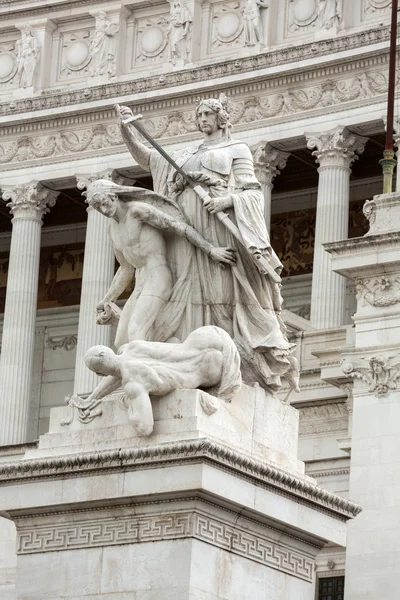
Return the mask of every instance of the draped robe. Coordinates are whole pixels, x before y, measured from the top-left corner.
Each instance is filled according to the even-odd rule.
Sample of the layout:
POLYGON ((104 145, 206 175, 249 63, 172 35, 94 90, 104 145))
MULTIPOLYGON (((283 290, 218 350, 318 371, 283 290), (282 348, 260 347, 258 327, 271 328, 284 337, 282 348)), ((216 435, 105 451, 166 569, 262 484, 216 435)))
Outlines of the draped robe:
MULTIPOLYGON (((270 246, 264 216, 264 199, 254 172, 250 150, 246 144, 234 141, 226 141, 210 148, 200 148, 177 153, 174 158, 186 172, 195 172, 208 183, 210 195, 214 197, 230 195, 234 204, 227 212, 242 234, 245 246, 236 240, 216 215, 209 213, 193 190, 175 177, 174 171, 164 159, 153 150, 150 157, 150 168, 153 178, 155 192, 174 197, 188 222, 214 246, 235 248, 237 257, 237 266, 222 268, 208 256, 183 239, 173 238, 168 244, 168 260, 175 282, 169 303, 156 320, 157 341, 166 341, 170 336, 184 340, 191 331, 206 325, 215 325, 227 331, 234 340, 241 356, 243 381, 250 384, 257 382, 263 387, 275 390, 280 386, 280 379, 294 364, 287 359, 296 346, 289 343, 285 335, 285 327, 280 316, 282 301, 279 285, 259 272, 251 257, 251 253, 258 252, 267 257, 270 246)), ((279 272, 282 266, 273 250, 270 265, 279 272)))

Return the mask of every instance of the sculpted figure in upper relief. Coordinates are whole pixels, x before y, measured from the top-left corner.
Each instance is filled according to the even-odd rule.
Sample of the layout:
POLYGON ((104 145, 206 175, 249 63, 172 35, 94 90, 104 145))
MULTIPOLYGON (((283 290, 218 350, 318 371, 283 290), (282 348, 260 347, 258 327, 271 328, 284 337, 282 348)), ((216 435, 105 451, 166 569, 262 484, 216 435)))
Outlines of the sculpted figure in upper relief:
POLYGON ((38 41, 32 32, 31 26, 25 25, 21 30, 21 39, 17 41, 16 45, 18 66, 17 70, 19 86, 25 88, 33 85, 33 79, 36 67, 39 60, 39 55, 40 53, 38 41))
POLYGON ((108 324, 113 318, 112 304, 129 285, 135 275, 135 289, 125 305, 119 319, 115 342, 117 348, 128 342, 135 340, 167 341, 172 337, 183 312, 188 283, 185 279, 185 271, 181 272, 181 277, 174 279, 170 267, 176 259, 174 255, 176 251, 190 253, 185 246, 194 245, 217 263, 235 264, 235 252, 228 248, 217 248, 188 225, 180 209, 174 202, 146 189, 119 185, 107 180, 97 180, 88 185, 86 193, 88 204, 110 219, 110 234, 119 268, 106 295, 97 306, 99 324, 108 324), (183 240, 176 250, 176 236, 180 236, 183 240), (168 244, 163 232, 171 234, 168 244), (167 255, 167 243, 170 249, 167 255))
POLYGON ((216 327, 202 327, 193 332, 181 343, 163 343, 140 341, 129 342, 120 349, 117 355, 110 349, 104 346, 96 346, 87 351, 85 358, 86 365, 96 373, 105 377, 84 403, 85 410, 96 407, 101 399, 123 386, 125 394, 125 401, 129 419, 139 436, 149 436, 153 430, 154 420, 150 396, 163 396, 178 389, 195 389, 200 388, 226 401, 230 401, 241 385, 240 366, 240 358, 234 343, 226 332, 216 327))
POLYGON ((264 218, 264 200, 260 184, 255 176, 252 154, 247 144, 232 139, 228 100, 224 95, 217 99, 201 100, 196 109, 197 124, 205 139, 199 146, 174 153, 173 157, 180 167, 201 185, 206 186, 211 197, 202 202, 196 193, 157 151, 148 148, 138 139, 133 126, 129 121, 133 116, 130 108, 122 107, 119 121, 122 135, 131 153, 139 165, 152 174, 155 192, 174 199, 189 224, 214 247, 234 248, 237 262, 223 269, 206 253, 184 241, 185 245, 170 264, 175 282, 183 277, 186 283, 182 309, 172 335, 180 340, 185 340, 190 333, 201 326, 214 325, 223 328, 235 342, 240 354, 243 381, 251 384, 256 382, 272 392, 280 387, 282 375, 287 379, 292 389, 298 389, 298 374, 297 361, 292 355, 295 345, 288 342, 285 332, 285 327, 280 315, 282 304, 280 285, 259 271, 253 259, 258 256, 265 257, 278 273, 283 267, 271 246, 264 218), (243 243, 239 242, 217 217, 219 211, 226 211, 238 227, 243 243))
POLYGON ((339 26, 343 16, 343 0, 320 0, 319 11, 319 21, 322 28, 329 29, 335 26, 335 25, 339 26))
POLYGON ((92 75, 101 75, 108 74, 112 76, 115 75, 116 67, 115 59, 116 51, 116 35, 119 30, 118 25, 110 21, 105 12, 100 12, 96 19, 96 27, 94 36, 92 40, 90 49, 91 57, 90 70, 92 75))
POLYGON ((188 9, 183 4, 181 0, 168 0, 171 6, 168 30, 168 37, 170 46, 171 60, 172 64, 176 64, 180 61, 187 61, 190 51, 190 45, 192 22, 192 17, 188 9))
POLYGON ((261 17, 261 8, 268 8, 269 4, 268 0, 247 0, 243 12, 245 39, 245 44, 248 46, 253 46, 264 41, 263 38, 263 27, 261 17))

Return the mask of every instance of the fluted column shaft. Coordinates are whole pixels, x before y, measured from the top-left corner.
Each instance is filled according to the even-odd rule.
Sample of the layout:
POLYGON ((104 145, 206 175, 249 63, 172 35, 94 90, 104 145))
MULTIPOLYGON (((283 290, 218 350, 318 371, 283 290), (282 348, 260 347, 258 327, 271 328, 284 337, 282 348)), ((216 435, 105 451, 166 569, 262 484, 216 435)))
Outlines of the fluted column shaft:
MULTIPOLYGON (((89 348, 95 345, 102 345, 111 346, 111 330, 110 326, 96 324, 96 306, 103 298, 108 290, 113 278, 115 261, 112 243, 108 233, 109 220, 93 208, 87 207, 88 216, 85 242, 84 261, 79 317, 74 387, 74 394, 85 395, 93 391, 100 378, 87 368, 83 359, 84 355, 89 348)), ((97 176, 78 180, 78 188, 83 189, 90 180, 105 178, 105 174, 97 176)))
POLYGON ((324 250, 323 244, 348 238, 350 166, 357 157, 356 152, 361 153, 364 149, 366 139, 349 133, 346 129, 339 127, 334 130, 318 135, 312 134, 308 136, 308 148, 317 148, 313 153, 320 165, 318 170, 319 175, 314 255, 312 282, 311 311, 311 324, 317 328, 330 328, 344 325, 344 319, 346 292, 346 283, 344 278, 332 271, 330 255, 324 250))
POLYGON ((273 181, 276 176, 280 174, 280 170, 285 168, 289 154, 274 148, 268 143, 262 142, 252 149, 256 176, 261 184, 264 197, 264 214, 268 232, 270 232, 271 220, 271 211, 272 199, 273 181))
POLYGON ((3 200, 11 200, 8 204, 13 215, 13 227, 12 232, 2 339, 2 349, 0 363, 0 445, 18 444, 27 442, 28 424, 32 387, 32 372, 33 364, 40 252, 42 218, 49 206, 53 206, 58 193, 41 188, 35 183, 10 189, 3 189, 3 200))

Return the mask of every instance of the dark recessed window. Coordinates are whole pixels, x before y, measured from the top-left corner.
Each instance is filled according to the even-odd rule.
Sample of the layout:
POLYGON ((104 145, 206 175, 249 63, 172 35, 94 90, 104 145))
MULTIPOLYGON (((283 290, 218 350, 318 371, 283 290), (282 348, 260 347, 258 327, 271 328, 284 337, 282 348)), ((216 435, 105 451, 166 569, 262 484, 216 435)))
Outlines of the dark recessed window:
POLYGON ((318 600, 344 600, 344 576, 338 577, 323 578, 319 579, 319 587, 318 600))

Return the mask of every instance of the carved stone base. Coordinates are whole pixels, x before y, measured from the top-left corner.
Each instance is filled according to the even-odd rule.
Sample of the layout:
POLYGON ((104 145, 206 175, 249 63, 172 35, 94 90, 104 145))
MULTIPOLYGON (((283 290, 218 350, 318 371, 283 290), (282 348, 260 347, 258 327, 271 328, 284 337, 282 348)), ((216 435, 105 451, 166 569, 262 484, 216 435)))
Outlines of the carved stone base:
POLYGON ((134 438, 123 406, 114 398, 102 403, 103 414, 86 425, 76 420, 66 427, 58 423, 69 409, 53 409, 50 434, 42 437, 37 451, 32 451, 17 463, 0 464, 0 514, 14 521, 18 531, 17 600, 311 600, 314 596, 314 558, 327 541, 343 547, 345 543, 345 521, 359 513, 359 507, 316 486, 313 480, 301 474, 302 464, 296 460, 297 430, 297 412, 256 388, 243 388, 231 404, 222 404, 214 414, 207 415, 200 391, 181 391, 153 402, 156 424, 154 432, 149 438, 134 438))
POLYGON ((115 448, 137 447, 206 437, 257 458, 268 460, 271 465, 299 474, 304 474, 304 464, 297 459, 298 429, 298 411, 289 405, 284 404, 278 399, 268 394, 256 384, 253 388, 245 385, 229 404, 199 390, 183 390, 174 392, 163 398, 153 398, 152 402, 155 422, 154 431, 148 438, 137 437, 129 420, 122 391, 106 397, 94 411, 103 413, 87 423, 79 422, 77 410, 70 407, 52 409, 49 433, 41 437, 38 449, 26 456, 54 456, 75 451, 85 452, 115 448), (210 405, 216 412, 208 415, 210 405), (62 421, 70 424, 61 425, 62 421))

